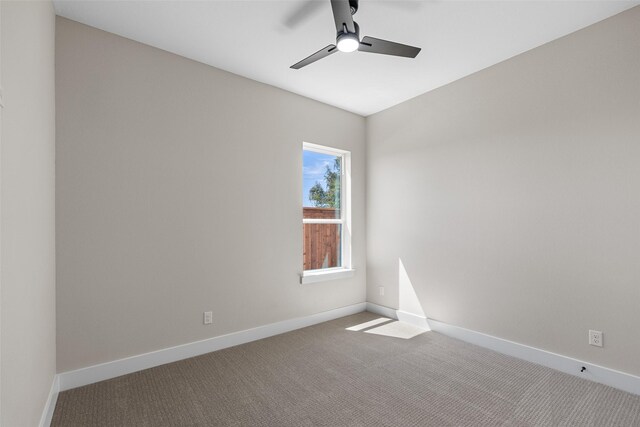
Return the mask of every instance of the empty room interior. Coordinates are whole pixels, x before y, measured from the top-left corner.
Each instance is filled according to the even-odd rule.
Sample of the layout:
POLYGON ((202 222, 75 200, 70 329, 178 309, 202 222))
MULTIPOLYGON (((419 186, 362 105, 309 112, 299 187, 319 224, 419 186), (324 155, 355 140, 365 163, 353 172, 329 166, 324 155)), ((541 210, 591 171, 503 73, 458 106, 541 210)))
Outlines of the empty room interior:
POLYGON ((594 0, 471 1, 365 0, 0 0, 0 427, 173 426, 640 426, 640 138, 640 1, 594 0))

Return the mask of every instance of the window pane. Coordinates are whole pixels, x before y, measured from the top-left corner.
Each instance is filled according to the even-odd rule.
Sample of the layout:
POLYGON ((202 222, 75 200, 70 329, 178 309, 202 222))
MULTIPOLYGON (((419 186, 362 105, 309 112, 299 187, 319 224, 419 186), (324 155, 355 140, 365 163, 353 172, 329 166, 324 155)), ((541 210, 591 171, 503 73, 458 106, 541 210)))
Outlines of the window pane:
POLYGON ((303 224, 304 270, 314 270, 328 268, 341 267, 341 237, 342 225, 338 224, 303 224))
POLYGON ((308 150, 303 150, 303 218, 340 219, 341 194, 341 179, 342 157, 328 154, 319 153, 308 150))

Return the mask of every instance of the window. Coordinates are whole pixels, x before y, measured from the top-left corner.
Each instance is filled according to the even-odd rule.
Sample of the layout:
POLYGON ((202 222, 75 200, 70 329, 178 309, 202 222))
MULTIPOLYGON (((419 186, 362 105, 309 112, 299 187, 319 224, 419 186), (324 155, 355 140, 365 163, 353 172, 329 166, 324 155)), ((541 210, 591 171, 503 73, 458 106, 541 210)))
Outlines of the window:
POLYGON ((309 143, 303 143, 303 150, 303 259, 303 271, 301 282, 307 283, 345 277, 353 274, 351 267, 351 258, 350 189, 350 152, 309 143))

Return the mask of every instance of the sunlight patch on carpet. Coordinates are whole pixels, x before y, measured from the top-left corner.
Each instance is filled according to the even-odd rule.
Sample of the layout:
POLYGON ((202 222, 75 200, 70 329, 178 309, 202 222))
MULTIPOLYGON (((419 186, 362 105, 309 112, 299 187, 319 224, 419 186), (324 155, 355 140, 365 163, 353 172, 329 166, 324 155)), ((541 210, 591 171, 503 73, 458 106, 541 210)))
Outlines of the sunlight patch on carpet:
POLYGON ((372 329, 365 331, 365 333, 388 336, 393 337, 405 339, 410 339, 423 333, 428 332, 423 329, 418 327, 404 322, 395 321, 372 329))
POLYGON ((346 328, 346 330, 353 331, 360 331, 380 324, 383 323, 391 321, 392 319, 382 317, 382 318, 375 319, 367 322, 356 325, 346 328))

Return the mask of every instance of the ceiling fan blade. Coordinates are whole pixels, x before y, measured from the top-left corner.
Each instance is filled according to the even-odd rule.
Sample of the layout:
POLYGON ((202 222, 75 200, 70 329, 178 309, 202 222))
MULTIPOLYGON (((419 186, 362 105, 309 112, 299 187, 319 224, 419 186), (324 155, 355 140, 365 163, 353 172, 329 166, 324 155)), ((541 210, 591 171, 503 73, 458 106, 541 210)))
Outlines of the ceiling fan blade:
POLYGON ((333 12, 336 29, 339 32, 344 30, 345 25, 349 33, 356 33, 354 22, 351 12, 351 8, 349 4, 349 0, 331 0, 331 4, 333 12))
POLYGON ((326 3, 322 1, 316 0, 308 0, 300 5, 296 4, 295 8, 292 12, 286 19, 283 24, 289 29, 293 29, 316 14, 320 9, 322 5, 326 5, 326 3))
POLYGON ((382 54, 398 56, 404 57, 415 58, 421 50, 421 48, 406 45, 384 40, 366 36, 363 37, 358 49, 359 51, 382 54))
POLYGON ((338 51, 336 46, 332 44, 320 50, 290 67, 290 68, 295 69, 299 69, 305 66, 317 61, 330 55, 338 51))

